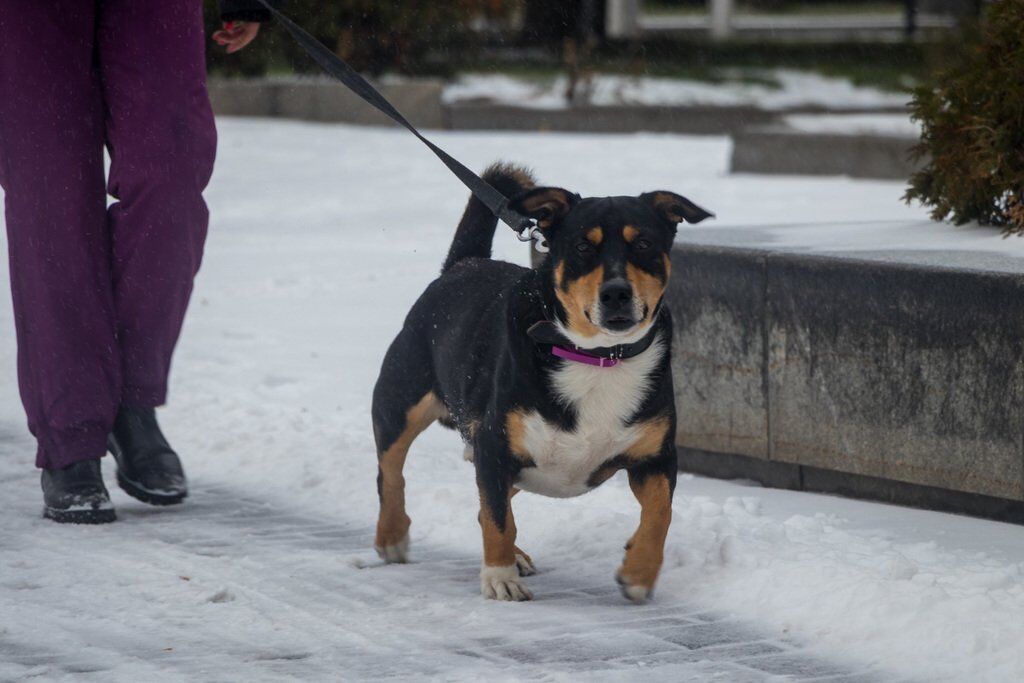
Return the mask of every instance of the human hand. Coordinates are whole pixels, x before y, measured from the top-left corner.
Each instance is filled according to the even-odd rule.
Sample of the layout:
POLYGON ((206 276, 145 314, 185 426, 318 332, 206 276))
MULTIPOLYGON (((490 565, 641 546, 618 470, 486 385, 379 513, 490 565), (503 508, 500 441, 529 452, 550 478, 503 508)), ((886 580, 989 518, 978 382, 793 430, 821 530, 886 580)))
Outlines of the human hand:
POLYGON ((258 33, 260 26, 260 22, 228 21, 223 23, 223 28, 213 33, 212 37, 215 42, 224 47, 229 55, 242 49, 254 40, 258 33))

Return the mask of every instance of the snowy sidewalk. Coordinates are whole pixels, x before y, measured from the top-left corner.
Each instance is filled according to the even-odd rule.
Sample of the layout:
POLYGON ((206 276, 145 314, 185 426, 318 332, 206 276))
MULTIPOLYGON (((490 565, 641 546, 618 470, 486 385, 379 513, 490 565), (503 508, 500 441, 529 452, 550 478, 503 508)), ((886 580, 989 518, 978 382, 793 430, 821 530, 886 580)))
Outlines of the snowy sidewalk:
MULTIPOLYGON (((892 680, 1008 681, 1024 679, 1024 529, 992 522, 692 477, 681 477, 661 580, 652 603, 634 607, 619 596, 613 577, 639 509, 621 476, 577 500, 522 495, 515 500, 520 539, 542 573, 527 580, 537 599, 520 605, 484 601, 478 593, 480 545, 474 477, 454 434, 432 427, 413 447, 406 473, 412 529, 412 565, 381 567, 371 549, 377 497, 368 401, 380 360, 412 301, 437 272, 467 195, 424 149, 398 131, 224 119, 217 174, 208 194, 214 218, 204 265, 176 360, 170 405, 162 412, 166 431, 185 458, 194 494, 180 509, 149 509, 112 490, 122 520, 104 528, 62 528, 40 518, 38 480, 15 386, 13 329, 8 297, 0 297, 0 495, 7 516, 0 528, 0 680, 361 680, 377 678, 603 680, 892 680)), ((474 168, 500 157, 530 161, 543 180, 594 195, 672 188, 717 212, 721 226, 818 220, 918 220, 923 212, 899 204, 900 183, 725 175, 728 141, 664 136, 438 134, 436 139, 474 168)), ((496 252, 522 262, 526 251, 508 232, 499 232, 496 252)))
MULTIPOLYGON (((249 681, 285 677, 301 680, 360 680, 395 677, 546 679, 559 672, 615 680, 634 673, 665 674, 676 680, 760 681, 770 674, 785 674, 795 679, 841 681, 882 680, 864 676, 853 677, 786 638, 772 637, 746 623, 669 595, 639 609, 625 604, 606 572, 579 573, 567 556, 563 567, 546 570, 530 583, 539 596, 529 610, 483 601, 475 592, 479 561, 470 542, 460 548, 420 544, 414 565, 385 567, 368 559, 371 526, 318 519, 228 487, 198 486, 192 503, 176 511, 157 511, 120 499, 122 520, 116 528, 66 530, 35 522, 33 560, 4 557, 1 589, 13 602, 4 606, 5 622, 22 625, 0 635, 0 679, 90 676, 99 680, 175 677, 249 681), (80 568, 54 575, 46 570, 66 566, 68 545, 78 548, 80 568), (80 597, 72 598, 80 581, 90 588, 80 597)), ((21 519, 36 516, 35 496, 19 495, 15 512, 21 519)), ((22 477, 4 486, 31 491, 35 478, 22 477)))

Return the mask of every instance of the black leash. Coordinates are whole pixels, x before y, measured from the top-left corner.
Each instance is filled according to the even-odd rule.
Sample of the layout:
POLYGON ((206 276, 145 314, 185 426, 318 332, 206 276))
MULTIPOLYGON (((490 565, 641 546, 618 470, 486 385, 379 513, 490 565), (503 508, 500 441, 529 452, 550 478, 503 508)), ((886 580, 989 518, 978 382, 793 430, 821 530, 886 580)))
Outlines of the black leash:
POLYGON ((471 170, 422 135, 394 106, 357 72, 335 54, 266 0, 258 0, 288 31, 299 44, 326 72, 368 103, 411 132, 433 152, 492 213, 518 233, 521 241, 534 239, 532 220, 507 207, 509 199, 471 170))

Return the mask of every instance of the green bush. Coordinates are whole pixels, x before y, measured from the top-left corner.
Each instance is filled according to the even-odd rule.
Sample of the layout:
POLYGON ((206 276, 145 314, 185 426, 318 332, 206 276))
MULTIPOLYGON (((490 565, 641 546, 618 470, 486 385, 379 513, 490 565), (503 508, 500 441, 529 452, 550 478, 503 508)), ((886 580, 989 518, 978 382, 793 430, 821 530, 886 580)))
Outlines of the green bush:
MULTIPOLYGON (((288 0, 285 9, 294 20, 349 62, 355 69, 377 75, 389 70, 404 73, 421 73, 426 65, 425 57, 429 51, 444 51, 470 36, 469 23, 475 19, 504 17, 515 4, 509 0, 447 0, 443 2, 429 2, 422 0, 337 0, 329 3, 318 0, 288 0)), ((271 72, 318 72, 317 68, 279 26, 271 24, 263 28, 257 42, 238 54, 227 56, 212 46, 208 51, 208 64, 211 71, 228 75, 261 75, 271 72)), ((213 31, 219 23, 215 0, 207 0, 208 30, 213 31)))
POLYGON ((927 166, 912 176, 904 198, 908 203, 915 200, 930 207, 932 217, 937 220, 951 218, 956 225, 971 221, 1002 227, 1005 233, 1024 233, 1024 2, 1020 0, 996 0, 988 8, 980 24, 961 44, 949 65, 937 73, 934 82, 915 89, 911 116, 922 124, 922 139, 913 151, 917 159, 928 158, 927 166))

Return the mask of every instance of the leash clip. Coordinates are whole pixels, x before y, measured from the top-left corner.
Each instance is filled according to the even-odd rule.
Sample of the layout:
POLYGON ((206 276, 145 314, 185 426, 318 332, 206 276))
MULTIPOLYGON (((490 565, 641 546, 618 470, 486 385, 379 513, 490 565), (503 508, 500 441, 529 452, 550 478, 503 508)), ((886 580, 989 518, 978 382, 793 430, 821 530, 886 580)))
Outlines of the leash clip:
POLYGON ((539 253, 549 253, 549 248, 545 238, 539 227, 532 225, 529 229, 519 233, 516 237, 522 242, 534 242, 534 248, 539 253))

